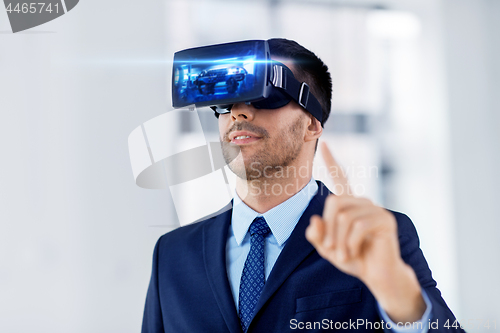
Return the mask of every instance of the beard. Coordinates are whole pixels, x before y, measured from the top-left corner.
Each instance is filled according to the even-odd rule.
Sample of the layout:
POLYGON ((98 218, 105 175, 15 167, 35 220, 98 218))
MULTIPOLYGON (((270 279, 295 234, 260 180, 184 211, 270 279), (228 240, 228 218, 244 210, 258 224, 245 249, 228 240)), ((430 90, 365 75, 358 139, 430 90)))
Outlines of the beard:
POLYGON ((231 171, 236 174, 239 178, 250 181, 265 178, 269 178, 276 172, 281 171, 295 161, 300 153, 304 144, 302 135, 303 118, 299 117, 290 127, 285 127, 271 139, 267 130, 246 122, 236 123, 229 129, 221 143, 223 156, 231 171), (256 150, 252 147, 253 152, 249 152, 245 146, 239 146, 228 142, 228 133, 239 130, 240 131, 246 130, 255 133, 261 137, 258 150, 256 150))

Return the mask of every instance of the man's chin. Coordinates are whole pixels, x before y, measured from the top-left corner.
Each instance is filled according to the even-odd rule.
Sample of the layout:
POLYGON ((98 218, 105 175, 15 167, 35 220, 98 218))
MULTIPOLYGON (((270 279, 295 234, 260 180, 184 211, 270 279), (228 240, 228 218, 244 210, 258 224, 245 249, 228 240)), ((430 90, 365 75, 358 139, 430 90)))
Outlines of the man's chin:
POLYGON ((227 164, 229 168, 237 177, 242 179, 247 180, 247 175, 246 168, 242 165, 239 163, 235 163, 235 160, 234 160, 227 164))
MULTIPOLYGON (((239 178, 243 180, 251 181, 252 180, 256 180, 262 176, 262 172, 254 167, 252 167, 252 163, 245 163, 245 167, 241 161, 242 160, 238 161, 233 160, 232 162, 228 164, 229 169, 239 178)), ((255 163, 259 163, 257 162, 252 162, 255 163)))

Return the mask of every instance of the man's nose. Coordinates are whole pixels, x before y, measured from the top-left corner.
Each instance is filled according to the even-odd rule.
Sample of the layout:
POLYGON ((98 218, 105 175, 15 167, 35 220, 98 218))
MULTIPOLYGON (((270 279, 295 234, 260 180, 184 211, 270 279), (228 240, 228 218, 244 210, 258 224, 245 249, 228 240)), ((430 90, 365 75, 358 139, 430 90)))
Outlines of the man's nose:
POLYGON ((240 121, 244 120, 248 121, 252 121, 254 118, 256 110, 250 103, 237 103, 232 106, 231 111, 231 117, 233 121, 240 121))

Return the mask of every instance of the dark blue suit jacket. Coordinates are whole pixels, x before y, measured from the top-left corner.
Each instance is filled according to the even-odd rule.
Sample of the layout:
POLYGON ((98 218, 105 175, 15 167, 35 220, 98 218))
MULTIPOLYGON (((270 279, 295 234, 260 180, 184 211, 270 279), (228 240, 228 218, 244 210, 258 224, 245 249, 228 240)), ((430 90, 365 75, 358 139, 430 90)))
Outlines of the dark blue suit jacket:
MULTIPOLYGON (((226 332, 237 333, 241 332, 238 316, 231 292, 226 272, 225 249, 232 211, 228 210, 204 221, 179 228, 162 236, 158 241, 154 250, 152 274, 147 296, 142 329, 142 333, 177 332, 226 332)), ((325 199, 330 193, 323 183, 318 182, 319 188, 287 242, 267 280, 248 332, 288 332, 300 322, 322 322, 326 319, 330 325, 336 322, 342 323, 362 319, 373 324, 381 321, 376 302, 368 288, 358 279, 340 271, 320 256, 311 244, 305 239, 305 230, 313 213, 322 215, 325 199)), ((419 241, 414 225, 406 215, 393 212, 397 220, 401 254, 405 262, 412 266, 422 287, 427 293, 432 303, 431 321, 438 321, 440 331, 455 331, 443 327, 448 318, 450 327, 456 319, 442 298, 419 246, 419 241)), ((355 331, 372 331, 369 326, 360 325, 355 331)), ((322 331, 327 326, 317 327, 316 331, 322 331)))

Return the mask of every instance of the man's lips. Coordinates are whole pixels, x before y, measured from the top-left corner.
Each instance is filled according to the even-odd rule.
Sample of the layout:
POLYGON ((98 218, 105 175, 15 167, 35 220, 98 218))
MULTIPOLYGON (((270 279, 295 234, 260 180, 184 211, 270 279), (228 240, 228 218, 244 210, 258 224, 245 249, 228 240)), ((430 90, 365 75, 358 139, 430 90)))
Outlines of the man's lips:
POLYGON ((258 140, 262 138, 260 137, 254 133, 246 131, 234 131, 236 132, 232 132, 229 136, 230 142, 236 144, 246 144, 257 141, 258 140))

